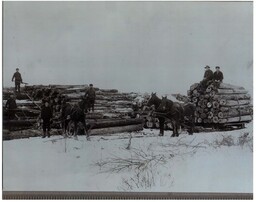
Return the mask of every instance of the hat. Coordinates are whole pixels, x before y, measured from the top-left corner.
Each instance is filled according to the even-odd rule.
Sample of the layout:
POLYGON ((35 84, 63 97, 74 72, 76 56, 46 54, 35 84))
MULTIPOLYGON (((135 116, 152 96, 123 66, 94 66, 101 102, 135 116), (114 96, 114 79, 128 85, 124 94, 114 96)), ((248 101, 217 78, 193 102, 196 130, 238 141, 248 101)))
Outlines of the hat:
POLYGON ((211 68, 207 65, 203 68, 207 69, 205 68, 211 68))
POLYGON ((16 68, 16 70, 19 70, 19 68, 16 68))
POLYGON ((93 86, 93 84, 88 85, 91 86, 93 86))
POLYGON ((217 69, 220 69, 220 67, 218 66, 214 67, 217 69))

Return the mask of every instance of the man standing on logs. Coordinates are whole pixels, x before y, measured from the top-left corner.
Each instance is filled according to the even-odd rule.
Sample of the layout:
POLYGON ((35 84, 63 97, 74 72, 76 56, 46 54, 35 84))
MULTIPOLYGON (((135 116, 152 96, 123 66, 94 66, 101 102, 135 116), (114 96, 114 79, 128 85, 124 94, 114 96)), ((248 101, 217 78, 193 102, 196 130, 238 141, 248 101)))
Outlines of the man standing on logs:
POLYGON ((202 79, 201 84, 202 88, 206 89, 206 88, 209 84, 209 80, 210 82, 213 78, 213 73, 209 66, 207 66, 209 65, 205 66, 205 71, 203 81, 202 79))
POLYGON ((89 88, 86 92, 85 94, 85 98, 87 98, 89 102, 89 110, 88 108, 89 112, 92 108, 92 112, 94 112, 94 107, 96 95, 95 90, 93 87, 93 84, 91 84, 90 83, 89 88))
POLYGON ((223 74, 220 70, 220 67, 218 66, 216 66, 216 70, 213 75, 213 80, 216 82, 222 82, 224 77, 223 78, 223 74))
POLYGON ((11 120, 15 118, 15 109, 17 108, 16 99, 15 101, 15 96, 13 95, 12 94, 8 100, 7 100, 6 104, 5 108, 6 107, 8 115, 8 119, 11 120))
POLYGON ((47 136, 50 137, 50 132, 49 134, 50 129, 50 125, 52 117, 52 110, 50 106, 49 105, 48 101, 46 101, 44 106, 42 107, 41 112, 41 117, 40 117, 43 121, 43 137, 41 138, 45 138, 46 136, 46 129, 47 131, 47 136))
POLYGON ((15 93, 17 90, 20 94, 20 85, 22 82, 22 78, 20 73, 19 72, 19 68, 16 68, 16 72, 13 74, 12 81, 12 83, 15 78, 15 93))

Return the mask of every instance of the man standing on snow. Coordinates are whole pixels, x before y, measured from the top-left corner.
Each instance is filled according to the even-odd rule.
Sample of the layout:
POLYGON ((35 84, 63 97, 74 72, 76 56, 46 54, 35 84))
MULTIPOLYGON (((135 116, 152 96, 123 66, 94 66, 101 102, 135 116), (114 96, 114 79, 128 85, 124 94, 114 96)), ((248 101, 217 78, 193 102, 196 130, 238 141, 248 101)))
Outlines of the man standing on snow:
POLYGON ((22 78, 20 73, 19 72, 19 68, 16 68, 16 72, 13 74, 12 81, 12 83, 15 78, 15 93, 17 90, 20 94, 20 85, 22 82, 22 78))
POLYGON ((96 93, 94 87, 93 89, 93 84, 91 84, 90 83, 89 88, 86 92, 85 94, 85 98, 88 99, 89 103, 89 112, 90 110, 91 108, 93 113, 94 111, 94 106, 96 97, 96 93))
POLYGON ((47 132, 48 137, 50 137, 50 132, 49 134, 50 129, 50 125, 52 117, 52 110, 50 106, 49 105, 48 101, 45 101, 45 105, 42 107, 41 112, 40 118, 43 120, 43 137, 41 138, 45 138, 46 136, 46 130, 47 132))

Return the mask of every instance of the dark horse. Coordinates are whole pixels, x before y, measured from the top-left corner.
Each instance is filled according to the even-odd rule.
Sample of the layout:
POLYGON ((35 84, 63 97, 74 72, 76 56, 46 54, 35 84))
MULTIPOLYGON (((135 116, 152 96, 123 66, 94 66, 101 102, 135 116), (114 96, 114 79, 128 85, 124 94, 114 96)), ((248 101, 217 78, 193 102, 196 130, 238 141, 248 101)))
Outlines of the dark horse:
MULTIPOLYGON (((155 94, 157 93, 152 93, 151 96, 146 105, 147 105, 147 106, 152 108, 153 105, 154 111, 156 108, 157 110, 160 105, 162 100, 155 94)), ((163 136, 164 134, 164 128, 165 118, 161 116, 157 116, 156 114, 156 118, 160 119, 159 120, 160 130, 160 134, 158 135, 163 136)))
POLYGON ((171 121, 173 128, 173 133, 172 137, 179 136, 178 129, 179 129, 181 125, 188 127, 188 132, 191 136, 192 135, 194 130, 194 119, 195 119, 194 115, 195 109, 195 105, 191 103, 187 103, 183 104, 171 101, 172 100, 167 99, 167 97, 163 97, 159 106, 156 111, 156 115, 157 114, 171 120, 171 121))
POLYGON ((77 136, 78 124, 79 123, 81 123, 86 133, 88 139, 89 135, 88 130, 86 126, 85 112, 87 111, 88 107, 88 102, 86 99, 82 98, 82 100, 73 106, 69 103, 64 102, 62 108, 61 118, 62 120, 62 128, 66 136, 67 129, 72 135, 77 136), (74 129, 73 129, 71 133, 71 126, 72 124, 74 125, 74 129))

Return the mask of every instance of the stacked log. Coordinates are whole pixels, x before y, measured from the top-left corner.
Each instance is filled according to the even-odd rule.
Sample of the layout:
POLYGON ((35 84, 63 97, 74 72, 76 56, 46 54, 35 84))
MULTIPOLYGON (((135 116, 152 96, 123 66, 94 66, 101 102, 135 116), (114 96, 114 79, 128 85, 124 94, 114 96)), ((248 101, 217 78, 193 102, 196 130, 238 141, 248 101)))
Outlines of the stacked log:
POLYGON ((138 125, 143 123, 143 120, 141 119, 106 119, 92 120, 88 119, 87 122, 88 124, 92 126, 92 128, 96 129, 97 128, 103 128, 112 127, 123 126, 134 125, 138 125))
MULTIPOLYGON (((116 117, 123 117, 133 112, 133 110, 132 105, 134 101, 135 95, 134 95, 130 93, 119 93, 117 90, 113 89, 108 90, 104 89, 100 89, 96 91, 96 97, 94 109, 94 113, 99 114, 103 117, 107 117, 111 118, 116 117)), ((84 94, 83 89, 78 90, 77 88, 75 93, 71 91, 69 91, 73 93, 70 93, 66 92, 62 94, 68 99, 70 103, 74 103, 81 99, 81 97, 85 95, 84 94)), ((88 117, 92 116, 92 112, 88 117)))
POLYGON ((3 129, 6 129, 10 131, 22 130, 32 128, 37 122, 37 120, 35 119, 29 119, 25 120, 3 120, 3 129))
POLYGON ((92 130, 90 135, 109 135, 117 133, 130 132, 143 130, 143 124, 132 124, 134 125, 117 126, 113 127, 97 128, 92 130))
MULTIPOLYGON (((144 119, 131 119, 131 115, 133 112, 133 106, 134 100, 138 95, 135 93, 121 93, 114 89, 103 89, 95 88, 96 92, 96 96, 94 112, 86 113, 86 117, 87 123, 94 125, 91 134, 93 135, 122 132, 127 132, 141 130, 143 129, 144 119)), ((5 129, 12 131, 21 130, 29 128, 34 128, 38 127, 38 119, 42 103, 42 91, 44 92, 48 91, 52 93, 55 92, 68 100, 69 103, 74 104, 81 100, 81 97, 83 97, 88 86, 84 85, 50 85, 46 86, 42 85, 35 85, 31 86, 27 86, 21 89, 21 93, 16 94, 17 109, 15 109, 15 120, 8 120, 8 114, 6 110, 4 110, 4 121, 3 125, 5 129), (40 94, 40 97, 36 96, 40 94)), ((3 106, 5 106, 6 101, 13 93, 14 95, 13 89, 9 89, 5 88, 3 91, 3 106)), ((60 114, 60 112, 55 112, 52 127, 54 129, 60 129, 60 122, 57 118, 60 114)))
POLYGON ((190 86, 190 90, 188 92, 188 96, 191 102, 193 102, 196 106, 195 116, 196 118, 195 122, 198 124, 229 124, 244 123, 252 121, 253 108, 251 102, 251 97, 248 93, 243 87, 237 86, 232 85, 224 83, 212 83, 204 90, 198 82, 190 86))

